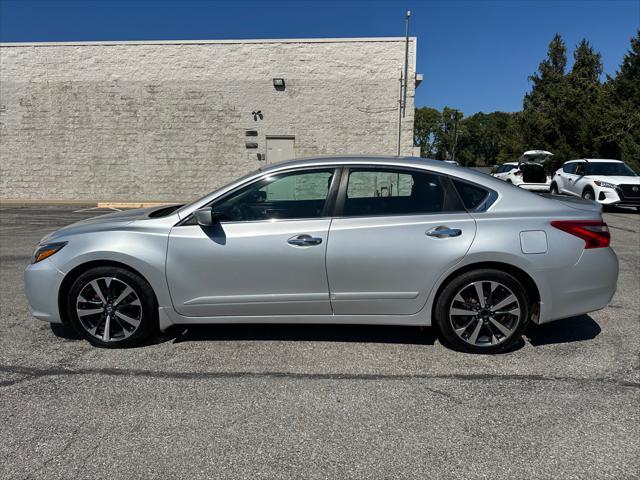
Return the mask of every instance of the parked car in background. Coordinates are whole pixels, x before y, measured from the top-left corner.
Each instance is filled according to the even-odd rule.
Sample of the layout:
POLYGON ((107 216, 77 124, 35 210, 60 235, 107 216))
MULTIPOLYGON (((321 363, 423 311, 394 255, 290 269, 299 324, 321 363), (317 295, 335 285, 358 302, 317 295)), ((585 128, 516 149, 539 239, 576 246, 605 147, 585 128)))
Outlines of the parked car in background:
POLYGON ((551 178, 544 165, 553 154, 550 152, 539 150, 532 150, 524 153, 517 162, 506 162, 496 168, 490 175, 527 190, 548 192, 550 190, 551 178))
POLYGON ((551 192, 555 194, 561 193, 580 197, 606 205, 634 206, 640 210, 640 178, 624 161, 605 159, 579 159, 565 162, 563 166, 555 172, 551 185, 551 192))
POLYGON ((174 324, 273 323, 436 325, 449 346, 473 352, 498 352, 517 343, 530 322, 544 323, 604 308, 615 292, 618 270, 617 256, 609 246, 609 233, 597 204, 567 197, 544 197, 511 187, 480 172, 433 160, 392 157, 325 157, 276 164, 260 169, 190 204, 135 210, 101 216, 65 227, 41 239, 25 272, 26 293, 34 316, 50 322, 70 324, 92 344, 109 347, 139 345, 156 332, 174 324))

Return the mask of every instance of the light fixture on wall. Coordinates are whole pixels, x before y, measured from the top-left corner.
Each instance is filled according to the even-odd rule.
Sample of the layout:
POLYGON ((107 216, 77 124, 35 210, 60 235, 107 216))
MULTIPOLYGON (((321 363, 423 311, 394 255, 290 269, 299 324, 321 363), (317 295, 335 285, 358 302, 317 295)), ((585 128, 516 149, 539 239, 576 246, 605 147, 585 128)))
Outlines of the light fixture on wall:
POLYGON ((279 91, 281 91, 285 89, 285 82, 284 78, 273 78, 273 84, 275 89, 279 91))

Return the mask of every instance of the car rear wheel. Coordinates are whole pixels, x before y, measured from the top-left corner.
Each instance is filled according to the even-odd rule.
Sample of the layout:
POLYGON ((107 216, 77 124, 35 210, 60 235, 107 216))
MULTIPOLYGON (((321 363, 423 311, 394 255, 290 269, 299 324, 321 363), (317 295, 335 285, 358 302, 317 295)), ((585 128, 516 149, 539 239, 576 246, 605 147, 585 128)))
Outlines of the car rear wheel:
POLYGON ((559 191, 557 185, 558 184, 552 183, 550 189, 550 193, 553 195, 558 195, 559 193, 559 191))
POLYGON ((67 301, 68 316, 74 329, 93 345, 105 347, 127 347, 141 344, 157 330, 157 309, 155 296, 151 287, 142 277, 126 269, 115 267, 97 267, 89 270, 80 275, 71 286, 67 301))
POLYGON ((476 353, 494 353, 507 350, 520 340, 523 332, 528 324, 530 315, 528 295, 521 282, 511 275, 503 271, 491 269, 480 269, 465 273, 451 281, 442 291, 437 301, 435 311, 435 322, 447 344, 459 350, 476 353))

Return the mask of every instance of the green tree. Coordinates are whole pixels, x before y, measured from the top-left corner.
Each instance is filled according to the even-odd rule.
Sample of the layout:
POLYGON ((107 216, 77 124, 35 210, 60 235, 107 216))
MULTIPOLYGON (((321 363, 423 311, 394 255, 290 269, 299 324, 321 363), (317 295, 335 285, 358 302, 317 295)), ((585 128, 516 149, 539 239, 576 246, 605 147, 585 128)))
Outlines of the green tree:
POLYGON ((414 123, 414 145, 419 146, 421 157, 431 158, 435 156, 436 152, 435 146, 438 139, 437 135, 439 130, 441 119, 441 113, 436 109, 428 107, 416 108, 414 123))
POLYGON ((463 134, 460 127, 460 123, 464 116, 459 110, 445 106, 441 115, 441 121, 437 132, 436 153, 435 158, 442 160, 454 159, 456 155, 456 151, 460 138, 463 134))
POLYGON ((555 35, 548 47, 546 58, 540 63, 536 72, 529 77, 532 87, 524 98, 522 111, 514 113, 496 112, 488 114, 478 113, 466 118, 456 109, 446 106, 442 112, 429 108, 416 109, 415 143, 421 146, 422 155, 442 159, 454 158, 464 165, 491 164, 517 159, 526 149, 543 149, 552 151, 555 155, 549 168, 553 170, 562 162, 571 158, 594 157, 623 159, 640 172, 640 29, 633 38, 617 74, 602 84, 601 79, 603 69, 601 56, 584 38, 573 51, 574 64, 567 73, 567 49, 560 35, 555 35))
POLYGON ((593 50, 585 38, 583 39, 574 51, 574 64, 571 71, 568 75, 569 88, 564 103, 564 113, 561 125, 562 133, 574 156, 585 157, 597 156, 598 150, 595 139, 602 123, 597 112, 602 93, 602 86, 600 79, 603 69, 601 55, 593 50))
POLYGON ((565 72, 567 61, 567 49, 560 35, 556 34, 550 43, 548 49, 547 58, 541 62, 536 73, 529 77, 532 84, 532 90, 525 95, 523 114, 520 122, 524 140, 528 148, 545 149, 555 152, 557 160, 566 159, 574 155, 564 133, 566 123, 564 116, 566 112, 566 101, 570 88, 565 72))
POLYGON ((596 141, 600 157, 626 160, 637 172, 640 172, 640 29, 630 41, 630 49, 625 56, 621 65, 615 77, 607 79, 601 99, 599 113, 602 120, 596 141))
POLYGON ((478 113, 464 119, 461 123, 461 128, 462 134, 459 140, 458 153, 457 157, 465 164, 486 165, 490 165, 494 164, 500 151, 500 143, 512 122, 513 114, 502 112, 494 112, 488 114, 482 113, 478 113))

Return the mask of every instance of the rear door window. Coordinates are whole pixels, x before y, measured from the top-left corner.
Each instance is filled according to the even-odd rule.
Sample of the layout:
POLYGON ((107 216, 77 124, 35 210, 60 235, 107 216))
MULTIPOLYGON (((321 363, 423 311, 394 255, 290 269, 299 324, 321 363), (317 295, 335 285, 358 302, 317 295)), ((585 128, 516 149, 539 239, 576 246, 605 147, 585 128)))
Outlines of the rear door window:
POLYGON ((489 191, 479 186, 458 180, 453 180, 453 183, 461 198, 465 208, 469 210, 472 210, 476 208, 486 199, 489 194, 489 191))
POLYGON ((571 174, 575 173, 577 163, 573 162, 575 163, 568 163, 563 166, 563 172, 571 174))
POLYGON ((384 216, 434 213, 446 211, 460 210, 451 192, 446 190, 449 184, 446 178, 429 172, 420 172, 411 170, 364 168, 352 168, 349 172, 349 176, 342 209, 342 216, 384 216))

